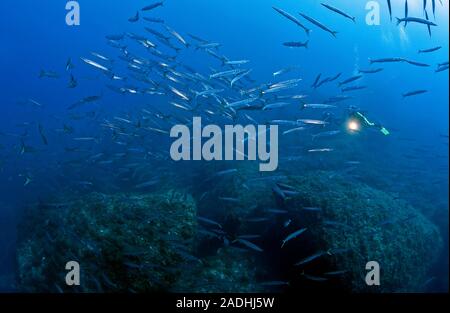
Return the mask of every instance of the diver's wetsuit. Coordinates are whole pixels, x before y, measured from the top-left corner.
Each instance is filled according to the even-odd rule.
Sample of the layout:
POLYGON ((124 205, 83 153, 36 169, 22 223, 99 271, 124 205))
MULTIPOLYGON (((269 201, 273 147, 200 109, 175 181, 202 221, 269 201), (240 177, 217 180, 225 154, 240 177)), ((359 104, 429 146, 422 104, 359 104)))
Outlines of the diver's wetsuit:
POLYGON ((366 116, 364 116, 361 112, 357 111, 353 111, 349 115, 351 119, 354 119, 359 121, 361 125, 363 125, 367 127, 374 127, 378 129, 383 135, 389 135, 390 133, 387 129, 380 124, 375 123, 368 120, 366 116))

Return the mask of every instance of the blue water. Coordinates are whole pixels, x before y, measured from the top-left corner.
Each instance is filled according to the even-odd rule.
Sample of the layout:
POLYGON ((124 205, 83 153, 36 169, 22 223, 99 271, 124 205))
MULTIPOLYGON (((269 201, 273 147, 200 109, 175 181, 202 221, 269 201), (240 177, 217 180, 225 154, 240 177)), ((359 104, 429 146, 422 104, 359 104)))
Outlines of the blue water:
MULTIPOLYGON (((366 1, 326 0, 328 4, 333 5, 356 17, 356 24, 322 7, 318 1, 218 0, 166 0, 163 7, 142 15, 164 18, 166 24, 184 36, 189 33, 222 45, 218 51, 232 60, 252 60, 246 67, 252 69, 251 77, 257 82, 248 84, 248 88, 267 82, 299 77, 303 79, 296 92, 309 95, 308 102, 317 103, 340 93, 335 81, 316 89, 310 88, 319 72, 323 78, 343 73, 338 82, 356 74, 358 69, 382 67, 383 72, 365 75, 357 84, 370 86, 366 90, 350 93, 355 99, 338 105, 343 108, 351 104, 359 107, 373 119, 391 130, 391 137, 385 140, 375 135, 372 144, 367 143, 368 154, 376 156, 379 168, 374 164, 372 170, 383 176, 384 166, 390 165, 401 173, 403 169, 411 170, 413 174, 395 176, 384 189, 397 191, 395 185, 402 185, 401 196, 418 208, 425 203, 436 210, 422 213, 438 226, 444 241, 444 250, 428 276, 438 278, 429 291, 448 291, 448 70, 435 74, 436 64, 448 61, 449 3, 444 0, 443 7, 437 0, 436 23, 430 39, 426 26, 411 23, 405 28, 390 21, 386 1, 381 0, 381 25, 369 26, 364 21, 367 13, 365 9, 366 1), (427 64, 431 67, 419 67, 403 63, 369 64, 368 58, 400 57, 427 64), (273 10, 274 5, 294 15, 313 31, 309 37, 297 26, 273 10), (302 12, 338 31, 337 39, 303 19, 296 12, 302 12), (309 39, 309 49, 284 47, 282 43, 288 41, 305 41, 309 39), (275 79, 271 73, 290 66, 298 67, 297 71, 275 79), (426 94, 402 99, 402 93, 421 89, 429 90, 426 94), (440 51, 418 54, 418 50, 441 46, 440 51), (413 154, 413 159, 404 156, 413 154)), ((106 44, 105 36, 130 32, 152 37, 142 29, 144 25, 164 31, 159 25, 141 21, 132 24, 127 20, 149 2, 144 0, 128 1, 80 0, 81 26, 68 27, 65 23, 65 1, 2 0, 0 4, 0 66, 1 70, 0 159, 0 278, 0 290, 14 290, 16 224, 20 223, 23 208, 56 194, 59 187, 72 185, 74 172, 63 170, 60 165, 71 158, 63 147, 76 146, 73 140, 58 133, 65 121, 74 128, 78 137, 104 136, 98 125, 107 117, 111 119, 123 113, 140 114, 134 107, 148 103, 164 112, 167 98, 148 95, 118 95, 104 86, 111 82, 96 70, 80 61, 80 56, 92 59, 91 50, 117 60, 118 50, 106 44), (69 119, 67 107, 85 96, 102 95, 101 102, 75 112, 95 111, 102 115, 94 124, 86 118, 78 120, 69 119), (72 72, 78 81, 78 87, 67 89, 69 76, 64 69, 68 58, 76 65, 72 72), (22 134, 27 146, 38 149, 31 157, 20 155, 22 134), (38 78, 41 69, 58 72, 60 79, 38 78), (37 130, 37 122, 44 126, 49 145, 44 146, 37 130), (33 99, 44 105, 40 109, 26 100, 33 99), (32 177, 32 182, 24 187, 25 175, 32 177)), ((190 48, 181 52, 178 60, 191 66, 206 76, 211 73, 211 68, 220 69, 220 63, 203 52, 190 48)), ((409 15, 423 17, 422 0, 409 0, 409 15)), ((272 119, 285 119, 300 113, 296 107, 287 111, 267 113, 272 119)), ((404 2, 393 0, 393 17, 403 17, 404 2)), ((156 150, 160 139, 141 143, 146 151, 156 150)), ((130 43, 130 50, 141 58, 149 55, 130 43)), ((101 150, 89 145, 93 156, 101 150)), ((280 148, 280 158, 291 153, 280 148)), ((428 8, 429 17, 434 21, 430 2, 428 8)), ((127 76, 126 67, 119 74, 127 76)), ((101 147, 109 148, 106 141, 101 147)), ((91 174, 97 170, 93 164, 91 174)))

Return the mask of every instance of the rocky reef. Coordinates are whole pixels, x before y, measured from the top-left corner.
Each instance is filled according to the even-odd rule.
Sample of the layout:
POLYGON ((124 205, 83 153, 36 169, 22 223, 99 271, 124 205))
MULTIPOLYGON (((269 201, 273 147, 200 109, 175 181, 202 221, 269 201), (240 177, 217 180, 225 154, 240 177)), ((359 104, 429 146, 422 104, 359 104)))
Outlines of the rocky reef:
POLYGON ((108 195, 93 193, 69 202, 49 203, 43 204, 28 211, 20 228, 20 243, 17 251, 18 279, 19 290, 26 292, 127 292, 135 293, 161 291, 184 292, 248 292, 261 290, 255 282, 255 264, 251 252, 233 247, 222 247, 215 253, 201 259, 196 256, 201 239, 197 234, 196 204, 191 196, 183 192, 171 190, 164 192, 156 192, 148 194, 122 194, 108 195), (80 286, 66 286, 65 281, 65 264, 70 261, 76 261, 80 264, 81 280, 80 286))
POLYGON ((43 205, 30 211, 21 227, 21 240, 18 250, 17 257, 20 287, 23 291, 38 292, 102 292, 106 291, 123 292, 141 292, 161 290, 168 290, 177 279, 184 266, 199 261, 192 257, 193 241, 196 230, 196 207, 192 198, 185 193, 174 191, 144 195, 130 194, 120 194, 109 196, 93 193, 69 203, 43 205), (65 285, 65 264, 70 261, 78 261, 81 269, 81 287, 69 287, 65 285))
POLYGON ((404 201, 390 194, 353 181, 324 172, 292 178, 289 183, 296 187, 298 195, 286 201, 286 205, 300 213, 306 218, 305 213, 318 213, 310 230, 315 240, 316 249, 327 251, 330 266, 347 271, 344 282, 353 292, 416 292, 421 290, 427 278, 427 273, 442 246, 442 240, 437 228, 416 209, 404 201), (376 261, 380 264, 381 272, 380 286, 368 286, 364 279, 367 272, 365 266, 368 261, 376 261), (320 212, 308 212, 305 208, 321 208, 320 212))
POLYGON ((349 176, 342 175, 333 171, 305 171, 302 176, 292 176, 287 172, 276 175, 263 175, 244 166, 234 177, 223 178, 217 182, 219 187, 211 190, 207 197, 214 199, 199 205, 203 208, 214 205, 223 208, 233 220, 233 228, 228 232, 231 241, 242 235, 259 233, 262 237, 251 240, 264 250, 271 260, 265 265, 272 269, 279 267, 285 269, 274 273, 290 284, 290 288, 312 289, 319 288, 331 288, 353 292, 415 292, 422 291, 429 276, 429 271, 442 247, 442 239, 436 226, 428 220, 419 208, 415 208, 394 194, 376 189, 349 176), (366 265, 368 261, 378 261, 381 271, 381 286, 368 286, 365 281, 366 265), (303 228, 308 229, 298 240, 294 239, 291 244, 281 249, 281 241, 291 233, 303 228), (293 189, 285 199, 281 199, 273 190, 277 184, 293 189), (238 202, 221 201, 230 197, 238 202))
POLYGON ((282 173, 278 175, 264 176, 244 166, 221 177, 214 176, 201 182, 210 186, 207 192, 198 192, 192 186, 189 191, 166 190, 143 194, 119 194, 108 195, 93 193, 72 201, 41 204, 28 212, 20 229, 20 242, 17 253, 19 288, 29 292, 142 292, 163 291, 186 292, 252 292, 282 290, 346 290, 352 292, 409 292, 422 290, 430 268, 442 245, 442 240, 436 227, 421 212, 393 194, 384 192, 334 172, 317 171, 305 172, 300 177, 282 173), (65 264, 71 260, 79 262, 81 269, 81 287, 69 287, 65 285, 65 264), (381 286, 366 286, 366 263, 370 261, 378 261, 381 269, 381 286), (282 240, 299 229, 305 229, 304 233, 281 246, 282 240), (283 198, 275 191, 277 184, 290 192, 283 198), (197 221, 197 215, 216 220, 217 224, 197 221))

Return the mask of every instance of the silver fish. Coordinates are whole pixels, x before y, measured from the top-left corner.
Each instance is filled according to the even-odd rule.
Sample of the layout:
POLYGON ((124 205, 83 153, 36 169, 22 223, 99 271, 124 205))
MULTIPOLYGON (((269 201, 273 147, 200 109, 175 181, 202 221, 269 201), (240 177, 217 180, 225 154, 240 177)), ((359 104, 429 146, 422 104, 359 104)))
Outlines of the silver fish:
POLYGON ((336 37, 337 31, 334 31, 330 29, 318 21, 302 13, 299 13, 301 16, 313 24, 325 31, 330 33, 333 37, 336 37))
POLYGON ((288 235, 282 242, 281 248, 289 241, 299 236, 307 230, 307 228, 302 228, 288 235))

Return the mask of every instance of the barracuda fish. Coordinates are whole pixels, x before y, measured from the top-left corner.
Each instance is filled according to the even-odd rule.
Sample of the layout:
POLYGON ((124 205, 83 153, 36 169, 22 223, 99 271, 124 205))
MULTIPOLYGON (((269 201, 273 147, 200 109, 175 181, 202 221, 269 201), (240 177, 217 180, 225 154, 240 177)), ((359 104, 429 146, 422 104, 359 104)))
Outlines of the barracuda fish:
POLYGON ((199 92, 194 92, 196 95, 196 97, 208 96, 215 95, 224 91, 224 89, 209 89, 199 92))
POLYGON ((286 281, 269 281, 265 282, 259 283, 259 285, 264 286, 270 287, 275 286, 286 286, 290 285, 290 283, 286 281))
POLYGON ((332 109, 337 107, 335 105, 325 104, 312 104, 304 103, 306 104, 301 105, 301 109, 332 109))
POLYGON ((43 105, 35 100, 30 98, 29 97, 28 102, 29 102, 39 107, 42 107, 43 105))
POLYGON ((111 63, 114 61, 112 60, 111 59, 100 54, 96 52, 91 52, 91 56, 92 55, 104 61, 106 61, 111 63))
POLYGON ((438 46, 433 48, 420 50, 419 49, 418 53, 428 53, 440 50, 442 47, 443 46, 438 46))
POLYGON ((327 254, 325 251, 319 251, 319 252, 312 254, 314 255, 309 256, 294 264, 294 266, 300 266, 311 262, 327 254))
POLYGON ((140 16, 138 11, 137 10, 136 14, 128 19, 129 22, 134 23, 138 21, 140 16))
POLYGON ((108 40, 115 41, 121 41, 124 37, 126 35, 122 34, 116 34, 112 35, 108 35, 104 37, 108 40))
POLYGON ((75 137, 77 138, 73 138, 73 140, 78 141, 97 141, 97 138, 93 137, 75 137))
POLYGON ((210 49, 205 49, 206 52, 210 55, 219 60, 223 63, 224 63, 229 60, 226 57, 218 55, 218 54, 210 49))
POLYGON ((373 59, 369 59, 370 64, 377 63, 390 63, 401 62, 405 62, 405 60, 404 58, 394 57, 393 58, 389 58, 373 59))
POLYGON ((274 7, 272 7, 273 9, 286 18, 293 22, 304 30, 308 36, 311 30, 306 27, 296 18, 290 14, 286 12, 281 9, 274 7))
POLYGON ((141 11, 148 11, 152 10, 161 6, 163 6, 164 2, 162 0, 161 2, 157 2, 149 5, 142 8, 141 11))
POLYGON ((277 184, 274 184, 272 187, 272 189, 273 193, 277 196, 282 200, 285 201, 287 197, 286 195, 277 184))
POLYGON ((290 72, 297 68, 295 67, 287 67, 289 68, 284 68, 277 71, 272 74, 273 76, 277 76, 288 73, 289 72, 290 72))
POLYGON ((217 173, 213 176, 218 177, 230 174, 237 173, 238 171, 238 169, 234 168, 233 169, 229 169, 217 172, 217 173))
POLYGON ((321 73, 319 74, 318 75, 315 80, 311 86, 312 87, 317 88, 318 84, 322 74, 321 73))
POLYGON ((221 45, 222 44, 218 43, 206 42, 207 43, 202 43, 196 46, 196 50, 201 49, 210 49, 212 48, 217 50, 221 45))
POLYGON ((87 64, 92 66, 105 72, 110 72, 112 71, 108 68, 96 62, 89 59, 84 58, 80 58, 81 60, 87 64))
POLYGON ((68 87, 69 88, 73 88, 77 87, 78 84, 77 81, 71 73, 69 82, 68 87))
POLYGON ((73 63, 72 64, 72 59, 70 58, 69 57, 66 63, 66 68, 65 66, 66 71, 70 71, 71 70, 75 67, 73 63))
POLYGON ((269 221, 270 219, 266 217, 261 217, 263 218, 252 218, 244 219, 245 222, 255 223, 259 223, 269 221))
POLYGON ((300 275, 302 276, 309 280, 319 282, 324 282, 328 280, 327 278, 317 276, 313 276, 308 274, 305 274, 304 272, 300 275))
POLYGON ((219 239, 220 237, 221 236, 217 234, 211 231, 210 231, 203 229, 199 229, 197 232, 198 234, 203 235, 208 237, 217 238, 219 239))
POLYGON ((230 103, 225 106, 225 108, 239 108, 249 106, 249 104, 253 103, 258 98, 250 98, 246 99, 230 103))
POLYGON ((432 0, 432 9, 434 18, 436 18, 435 11, 436 7, 436 3, 435 0, 432 0))
POLYGON ((281 182, 275 182, 276 186, 277 185, 285 191, 295 191, 298 190, 294 187, 281 182))
MULTIPOLYGON (((427 28, 430 38, 432 37, 431 29, 431 25, 427 25, 427 28)), ((427 12, 425 9, 425 16, 427 21, 429 21, 429 17, 427 12)))
POLYGON ((237 203, 241 202, 240 201, 239 199, 231 197, 219 197, 218 199, 226 202, 237 203))
MULTIPOLYGON (((332 82, 338 79, 342 74, 343 73, 339 73, 334 76, 325 78, 317 83, 316 84, 315 86, 311 86, 317 88, 318 88, 323 85, 323 84, 332 82)), ((319 78, 320 80, 320 77, 319 78)))
POLYGON ((331 152, 335 150, 331 148, 319 148, 317 149, 309 149, 308 151, 309 153, 318 152, 331 152))
POLYGON ((169 85, 168 86, 170 90, 171 91, 176 95, 182 99, 189 102, 190 101, 189 97, 174 87, 173 87, 169 85))
POLYGON ((397 25, 401 24, 402 22, 413 23, 417 23, 432 26, 438 26, 438 25, 432 22, 425 19, 414 17, 397 18, 397 25))
POLYGON ((197 215, 197 219, 201 222, 215 226, 216 226, 222 229, 222 225, 219 223, 215 221, 204 217, 198 216, 197 215))
POLYGON ((44 129, 42 125, 39 122, 38 127, 39 133, 41 138, 44 145, 48 145, 48 141, 45 135, 44 129))
POLYGON ((335 271, 326 272, 322 275, 331 276, 340 276, 345 274, 348 273, 348 270, 339 270, 335 271))
POLYGON ((444 71, 449 69, 449 65, 447 64, 445 65, 439 66, 435 71, 436 73, 444 71))
MULTIPOLYGON (((405 18, 409 17, 408 16, 408 2, 409 1, 405 0, 405 18)), ((407 21, 405 21, 404 26, 405 28, 407 25, 407 21)))
POLYGON ((245 70, 239 69, 235 69, 233 70, 229 70, 221 72, 218 72, 210 75, 209 78, 211 79, 215 78, 219 78, 231 76, 237 75, 243 72, 245 70))
POLYGON ((165 24, 164 23, 165 21, 163 19, 150 17, 143 17, 143 20, 153 23, 165 24))
POLYGON ((295 127, 297 128, 293 128, 283 132, 282 135, 286 135, 293 132, 302 131, 306 129, 305 127, 295 127))
POLYGON ((302 124, 302 123, 295 120, 271 120, 267 123, 272 124, 274 124, 290 126, 298 126, 302 124))
POLYGON ((141 189, 153 186, 159 183, 160 182, 159 179, 155 179, 151 180, 135 185, 136 190, 137 189, 141 189))
POLYGON ((334 136, 339 134, 342 132, 339 130, 331 130, 333 131, 328 131, 317 133, 319 134, 312 135, 312 139, 327 137, 334 136))
POLYGON ((301 47, 308 48, 308 46, 309 40, 305 41, 307 42, 284 42, 283 45, 289 47, 294 47, 296 48, 301 47))
POLYGON ((426 93, 429 91, 427 90, 417 90, 413 91, 407 92, 402 95, 403 97, 404 98, 412 96, 414 96, 426 93))
POLYGON ((362 75, 357 75, 352 77, 351 77, 339 83, 339 86, 341 86, 358 80, 362 78, 364 76, 362 75))
POLYGON ((133 122, 127 119, 126 119, 119 117, 114 117, 115 120, 123 122, 128 124, 132 124, 133 122))
POLYGON ((272 87, 263 91, 262 90, 262 94, 268 94, 277 92, 293 88, 297 86, 297 84, 289 84, 285 85, 279 85, 275 87, 272 87))
POLYGON ((145 129, 156 133, 163 134, 169 134, 169 132, 165 130, 152 127, 145 127, 147 128, 143 128, 145 129))
POLYGON ((337 31, 334 31, 330 29, 318 21, 302 13, 299 13, 301 16, 313 24, 325 31, 330 33, 333 37, 336 37, 337 31))
POLYGON ((264 250, 255 244, 247 240, 238 238, 240 239, 238 239, 234 240, 233 243, 236 242, 240 243, 249 248, 255 251, 259 252, 263 252, 264 250))
POLYGON ((329 123, 327 122, 322 120, 308 119, 298 119, 297 121, 305 124, 318 125, 325 125, 329 123))
POLYGON ((170 26, 165 25, 164 26, 169 33, 171 34, 181 43, 187 48, 191 45, 178 33, 174 30, 169 27, 170 26))
POLYGON ((199 36, 194 35, 190 33, 188 33, 188 36, 197 41, 205 44, 209 42, 209 41, 199 37, 199 36))
POLYGON ((276 98, 280 99, 287 99, 300 100, 308 97, 308 95, 299 94, 297 95, 291 95, 281 96, 281 95, 276 98))
POLYGON ((302 210, 307 211, 315 212, 319 212, 323 210, 322 209, 317 207, 303 207, 302 210))
POLYGON ((281 248, 283 248, 286 243, 295 238, 296 238, 302 234, 308 229, 306 228, 302 228, 288 235, 282 242, 281 248))
MULTIPOLYGON (((164 43, 167 43, 170 38, 171 37, 166 36, 163 34, 153 29, 148 27, 144 27, 145 30, 155 36, 159 39, 164 43)), ((145 39, 144 37, 143 39, 145 39)))
POLYGON ((387 0, 387 3, 390 17, 390 21, 392 21, 392 8, 391 1, 389 0, 387 0))
POLYGON ((321 5, 328 9, 345 17, 351 20, 355 23, 356 22, 355 17, 353 17, 346 13, 330 5, 323 3, 321 3, 321 5))
POLYGON ((418 62, 407 60, 404 61, 407 62, 409 64, 421 67, 428 67, 431 65, 427 64, 418 62))
POLYGON ((303 80, 300 78, 296 78, 298 79, 292 79, 284 81, 270 85, 269 88, 270 89, 276 88, 284 86, 293 85, 303 80))
POLYGON ((337 74, 333 77, 328 78, 328 82, 331 82, 337 80, 342 74, 343 73, 339 73, 337 74))
POLYGON ((234 61, 226 61, 225 64, 228 65, 242 65, 246 64, 250 62, 250 60, 238 60, 234 61))
POLYGON ((291 84, 287 85, 282 85, 275 87, 270 88, 263 91, 262 94, 267 94, 277 92, 284 90, 293 88, 298 86, 295 84, 291 84))
POLYGON ((265 212, 273 214, 286 214, 290 213, 286 210, 274 209, 269 209, 265 210, 265 212))
POLYGON ((341 90, 342 92, 346 92, 360 90, 367 89, 367 86, 353 86, 349 87, 343 88, 341 90))
POLYGON ((231 80, 230 85, 232 88, 235 83, 251 73, 252 71, 252 69, 249 70, 244 72, 236 76, 236 77, 231 80))
POLYGON ((359 73, 366 74, 372 74, 380 72, 384 70, 383 68, 377 68, 375 69, 362 69, 358 70, 359 73))
POLYGON ((278 102, 274 103, 271 103, 266 105, 261 109, 264 111, 269 110, 278 109, 286 107, 286 106, 290 104, 286 102, 278 102))
POLYGON ((51 71, 49 71, 41 70, 39 74, 39 78, 59 78, 59 74, 55 72, 51 71))
POLYGON ((102 96, 100 95, 96 95, 92 96, 89 96, 84 98, 68 107, 68 110, 71 110, 77 107, 87 103, 95 102, 101 99, 102 96))

